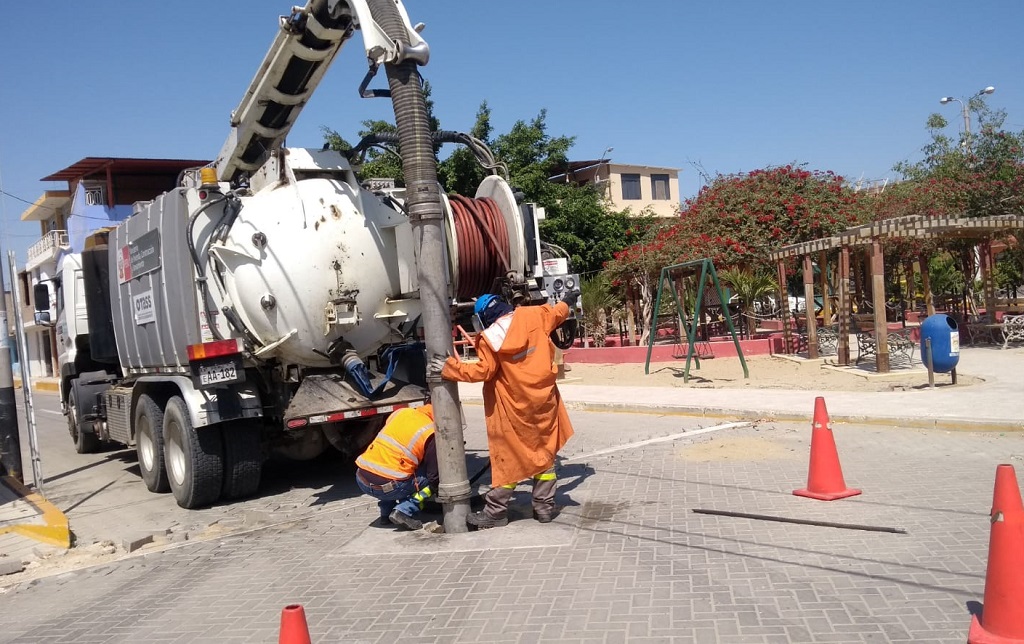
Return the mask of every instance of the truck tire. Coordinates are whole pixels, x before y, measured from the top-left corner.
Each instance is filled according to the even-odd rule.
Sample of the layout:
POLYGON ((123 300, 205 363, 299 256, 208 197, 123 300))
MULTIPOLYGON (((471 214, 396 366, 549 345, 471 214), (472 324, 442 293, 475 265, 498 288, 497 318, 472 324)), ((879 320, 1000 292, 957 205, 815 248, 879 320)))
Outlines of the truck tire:
POLYGON ((160 407, 149 395, 143 394, 138 399, 134 416, 134 433, 141 476, 147 488, 152 492, 168 492, 169 486, 164 456, 164 445, 163 430, 164 414, 160 407))
POLYGON ((76 452, 80 454, 92 453, 98 451, 101 442, 94 432, 82 431, 79 421, 79 411, 77 403, 77 397, 73 387, 69 394, 67 405, 68 407, 68 413, 67 417, 70 434, 75 443, 76 452))
POLYGON ((224 474, 222 498, 235 499, 253 495, 259 486, 262 464, 262 446, 259 426, 250 422, 234 423, 225 426, 222 431, 224 443, 224 474))
POLYGON ((164 413, 163 429, 165 462, 171 491, 180 506, 187 509, 199 508, 214 503, 221 496, 223 476, 223 446, 221 429, 217 426, 204 427, 197 430, 193 427, 185 401, 180 396, 172 396, 167 404, 164 413))

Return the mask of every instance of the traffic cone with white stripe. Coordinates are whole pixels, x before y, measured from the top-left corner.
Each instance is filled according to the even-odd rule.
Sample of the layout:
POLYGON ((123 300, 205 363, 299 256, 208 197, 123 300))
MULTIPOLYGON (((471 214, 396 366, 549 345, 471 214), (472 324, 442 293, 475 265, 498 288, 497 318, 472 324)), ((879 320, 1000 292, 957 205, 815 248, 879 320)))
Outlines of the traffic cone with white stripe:
POLYGON ((861 490, 846 487, 840 464, 831 424, 823 397, 816 397, 810 451, 810 461, 807 488, 793 491, 795 495, 821 500, 835 500, 861 494, 861 490))
POLYGON ((1001 644, 1024 643, 1024 508, 1013 465, 1003 464, 997 467, 991 514, 991 527, 982 616, 980 620, 977 616, 972 617, 968 638, 968 644, 1001 644))

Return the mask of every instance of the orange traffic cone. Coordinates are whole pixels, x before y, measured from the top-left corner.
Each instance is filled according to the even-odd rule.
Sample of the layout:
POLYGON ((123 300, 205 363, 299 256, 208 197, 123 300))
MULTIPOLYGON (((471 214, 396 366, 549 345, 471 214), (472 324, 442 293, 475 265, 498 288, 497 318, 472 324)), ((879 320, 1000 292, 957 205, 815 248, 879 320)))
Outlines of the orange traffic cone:
POLYGON ((279 644, 311 644, 311 642, 303 607, 297 604, 285 606, 282 612, 279 639, 279 644))
POLYGON ((1024 643, 1024 508, 1013 465, 1003 464, 997 467, 991 514, 991 527, 982 619, 973 616, 968 636, 968 644, 995 644, 1024 643))
POLYGON ((810 461, 807 488, 793 491, 794 495, 823 500, 836 500, 860 494, 861 490, 847 488, 843 476, 829 418, 823 397, 816 397, 810 452, 810 461))

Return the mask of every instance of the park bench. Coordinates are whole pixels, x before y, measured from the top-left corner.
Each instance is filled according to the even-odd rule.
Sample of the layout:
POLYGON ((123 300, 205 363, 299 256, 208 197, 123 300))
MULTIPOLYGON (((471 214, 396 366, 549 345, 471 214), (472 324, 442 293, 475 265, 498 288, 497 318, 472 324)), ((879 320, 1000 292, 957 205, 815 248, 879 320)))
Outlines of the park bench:
POLYGON ((823 355, 835 355, 838 351, 839 335, 838 326, 834 325, 832 326, 822 327, 817 329, 817 337, 819 353, 823 355))
POLYGON ((1017 342, 1024 341, 1024 315, 1005 315, 1002 321, 1003 349, 1007 348, 1009 342, 1017 342))
MULTIPOLYGON (((913 364, 913 355, 916 344, 911 338, 911 329, 902 329, 894 331, 888 331, 886 344, 887 344, 890 361, 896 361, 897 357, 905 361, 909 364, 913 364)), ((858 356, 855 364, 859 364, 862 359, 871 356, 877 356, 877 339, 872 331, 858 331, 856 335, 858 347, 858 356)))

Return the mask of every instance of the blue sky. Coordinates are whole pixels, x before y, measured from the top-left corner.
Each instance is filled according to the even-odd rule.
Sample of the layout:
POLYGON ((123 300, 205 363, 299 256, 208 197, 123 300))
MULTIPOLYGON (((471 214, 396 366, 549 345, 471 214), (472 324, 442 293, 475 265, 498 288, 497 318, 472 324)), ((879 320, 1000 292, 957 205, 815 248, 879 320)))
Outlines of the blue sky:
MULTIPOLYGON (((939 105, 942 95, 965 98, 988 85, 997 87, 988 104, 1008 112, 1007 129, 1024 130, 1023 48, 1024 3, 1018 0, 861 2, 779 1, 698 2, 655 0, 641 2, 405 0, 412 22, 424 22, 432 59, 422 73, 432 83, 436 114, 445 129, 468 131, 482 100, 488 101, 498 134, 546 109, 550 135, 576 136, 573 159, 597 158, 610 146, 613 161, 680 168, 681 200, 695 195, 702 182, 694 163, 713 175, 795 162, 857 180, 891 177, 894 162, 917 158, 928 137, 923 124, 931 112, 946 115, 952 137, 963 127, 958 103, 939 105)), ((213 159, 228 133, 228 120, 276 33, 278 16, 295 4, 278 0, 182 0, 170 3, 93 1, 36 3, 9 14, 0 31, 0 173, 5 194, 0 196, 5 271, 7 250, 14 249, 22 265, 27 247, 39 237, 38 224, 18 221, 23 210, 46 190, 67 187, 38 180, 87 156, 213 159)), ((366 69, 358 35, 341 53, 289 136, 288 145, 320 147, 324 125, 354 141, 362 119, 393 119, 389 100, 358 98, 357 87, 366 69)))

